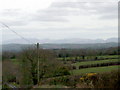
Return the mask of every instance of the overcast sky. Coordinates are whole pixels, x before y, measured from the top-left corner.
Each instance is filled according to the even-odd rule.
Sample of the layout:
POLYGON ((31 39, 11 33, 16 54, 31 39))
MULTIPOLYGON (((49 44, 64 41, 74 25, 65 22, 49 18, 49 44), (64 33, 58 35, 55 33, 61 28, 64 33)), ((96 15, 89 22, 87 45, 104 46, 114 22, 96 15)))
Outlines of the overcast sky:
MULTIPOLYGON (((48 39, 55 39, 74 38, 81 38, 96 39, 100 38, 101 39, 105 39, 118 36, 118 0, 0 0, 0 22, 2 22, 6 24, 12 29, 21 35, 26 38, 48 39)), ((20 38, 19 37, 9 30, 5 28, 1 23, 0 25, 0 29, 4 32, 2 33, 3 37, 3 40, 8 40, 16 38, 20 38)))

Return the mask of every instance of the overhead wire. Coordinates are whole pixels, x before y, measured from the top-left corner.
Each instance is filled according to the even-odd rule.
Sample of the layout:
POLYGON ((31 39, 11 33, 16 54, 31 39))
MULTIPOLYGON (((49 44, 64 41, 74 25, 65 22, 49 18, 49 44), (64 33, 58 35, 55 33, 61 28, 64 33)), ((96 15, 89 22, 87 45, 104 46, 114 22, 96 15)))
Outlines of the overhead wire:
POLYGON ((21 35, 19 34, 15 31, 9 27, 9 26, 2 22, 0 22, 3 26, 4 26, 9 30, 11 31, 22 39, 27 42, 31 44, 36 44, 34 43, 29 40, 25 38, 21 35))

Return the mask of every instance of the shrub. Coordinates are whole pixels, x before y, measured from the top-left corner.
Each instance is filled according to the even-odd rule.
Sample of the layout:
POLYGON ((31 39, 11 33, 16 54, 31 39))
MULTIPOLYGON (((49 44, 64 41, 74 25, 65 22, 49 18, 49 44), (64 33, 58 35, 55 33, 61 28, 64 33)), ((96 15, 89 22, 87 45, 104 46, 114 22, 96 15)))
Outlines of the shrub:
POLYGON ((79 83, 85 86, 87 85, 88 87, 97 88, 120 88, 119 84, 120 82, 119 76, 120 78, 120 72, 116 71, 112 71, 112 72, 101 73, 99 74, 93 73, 89 73, 85 75, 83 75, 79 80, 81 81, 79 83))
POLYGON ((69 70, 65 67, 61 67, 57 69, 56 69, 54 73, 53 74, 54 77, 59 76, 70 75, 70 74, 69 70))
POLYGON ((49 83, 51 85, 63 85, 72 87, 76 87, 77 81, 78 83, 78 78, 74 76, 61 76, 63 77, 58 77, 50 80, 49 83))
POLYGON ((76 69, 76 66, 73 66, 72 69, 76 69))

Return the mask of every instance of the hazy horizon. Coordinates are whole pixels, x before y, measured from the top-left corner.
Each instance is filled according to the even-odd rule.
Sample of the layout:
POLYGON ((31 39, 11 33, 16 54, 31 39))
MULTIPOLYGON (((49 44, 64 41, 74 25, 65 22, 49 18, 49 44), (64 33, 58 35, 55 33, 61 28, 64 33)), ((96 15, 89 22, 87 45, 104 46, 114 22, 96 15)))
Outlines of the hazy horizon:
POLYGON ((1 43, 0 44, 29 44, 37 43, 44 44, 48 43, 59 44, 66 44, 64 43, 73 44, 87 44, 87 43, 89 44, 92 43, 90 44, 95 43, 103 43, 114 42, 118 42, 118 38, 112 37, 114 38, 102 39, 97 38, 99 39, 92 39, 86 38, 88 39, 83 38, 85 39, 81 38, 73 38, 59 39, 46 39, 48 38, 44 39, 30 38, 28 38, 26 39, 30 41, 28 42, 27 42, 24 40, 20 38, 14 39, 10 39, 5 41, 1 41, 3 42, 1 43))

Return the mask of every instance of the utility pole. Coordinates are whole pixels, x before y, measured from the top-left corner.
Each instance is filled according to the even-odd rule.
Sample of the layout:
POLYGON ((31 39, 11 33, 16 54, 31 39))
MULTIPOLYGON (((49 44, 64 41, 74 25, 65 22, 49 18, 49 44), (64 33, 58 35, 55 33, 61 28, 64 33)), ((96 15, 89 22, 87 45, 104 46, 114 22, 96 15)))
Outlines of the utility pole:
POLYGON ((38 58, 38 63, 37 61, 38 65, 37 68, 38 66, 37 71, 37 75, 38 85, 39 83, 39 78, 40 80, 39 74, 40 76, 39 67, 39 43, 37 43, 37 52, 38 56, 37 54, 38 58))

